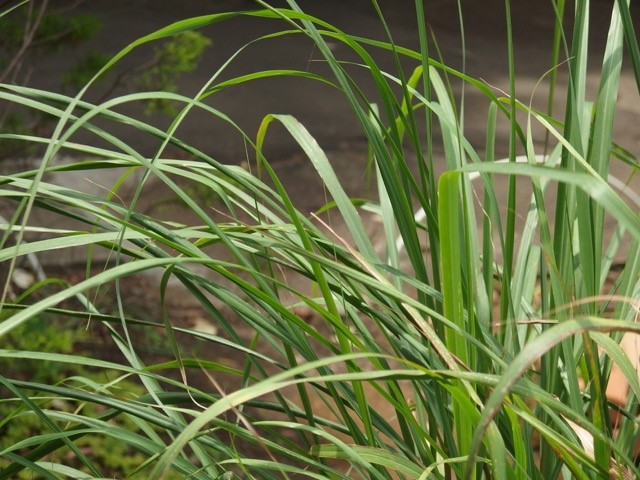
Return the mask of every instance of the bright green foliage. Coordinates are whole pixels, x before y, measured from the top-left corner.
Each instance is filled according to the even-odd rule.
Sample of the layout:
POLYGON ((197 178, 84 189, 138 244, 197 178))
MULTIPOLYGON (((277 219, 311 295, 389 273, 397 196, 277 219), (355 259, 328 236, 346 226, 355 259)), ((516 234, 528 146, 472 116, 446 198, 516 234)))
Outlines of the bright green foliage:
MULTIPOLYGON (((119 360, 105 362, 91 351, 65 355, 48 343, 16 351, 0 350, 0 357, 108 372, 110 378, 91 377, 92 382, 37 383, 15 372, 1 380, 18 413, 27 412, 49 428, 27 455, 23 444, 3 445, 0 454, 9 464, 0 479, 14 479, 25 470, 50 478, 70 477, 64 448, 89 478, 101 478, 100 467, 80 449, 86 436, 106 443, 115 437, 135 452, 121 468, 147 478, 232 479, 475 479, 516 480, 636 478, 637 405, 640 385, 635 366, 620 346, 623 332, 640 333, 636 319, 640 294, 640 219, 637 206, 612 187, 611 167, 622 160, 636 173, 639 160, 616 144, 613 132, 623 44, 628 46, 636 79, 640 79, 638 44, 625 0, 612 5, 611 30, 604 48, 598 93, 590 99, 586 85, 590 55, 588 2, 577 2, 571 15, 563 0, 552 1, 556 16, 551 69, 565 69, 566 89, 552 73, 550 95, 567 99, 561 119, 550 109, 544 114, 511 94, 503 94, 434 58, 437 47, 429 37, 421 0, 415 1, 420 43, 417 51, 386 41, 353 36, 305 13, 294 0, 287 0, 288 9, 277 9, 260 0, 261 9, 206 15, 177 22, 133 42, 105 64, 75 97, 1 83, 0 98, 55 117, 59 123, 51 136, 0 134, 0 140, 44 145, 46 152, 38 170, 0 177, 0 194, 17 207, 11 228, 19 244, 34 228, 33 209, 44 208, 74 220, 78 228, 45 228, 46 239, 0 248, 0 262, 14 263, 19 256, 76 247, 107 250, 110 260, 90 276, 27 306, 4 304, 0 335, 3 340, 47 315, 62 315, 104 326, 119 360), (307 41, 328 66, 325 76, 294 70, 266 70, 220 81, 226 63, 193 98, 172 92, 176 78, 153 65, 143 81, 162 83, 164 90, 117 97, 106 104, 89 104, 95 83, 129 52, 145 44, 164 41, 155 53, 177 71, 189 71, 207 42, 191 31, 230 20, 272 22, 283 30, 255 39, 255 43, 285 36, 307 41), (310 88, 338 88, 366 138, 380 198, 351 200, 324 150, 301 123, 287 113, 266 115, 254 139, 204 101, 210 95, 258 80, 289 75, 308 80, 310 88), (348 241, 337 237, 315 218, 300 212, 264 154, 274 124, 284 128, 308 159, 330 198, 331 221, 348 230, 348 241), (247 145, 249 168, 226 164, 176 138, 175 133, 192 111, 231 125, 247 145), (110 188, 89 193, 48 183, 47 171, 82 172, 125 167, 126 171, 110 188), (474 146, 464 134, 465 112, 453 86, 461 82, 487 103, 486 144, 474 146), (123 293, 123 280, 147 272, 160 281, 152 316, 132 307, 123 293), (186 215, 167 222, 159 212, 140 211, 138 201, 152 179, 170 191, 186 215), (150 101, 182 106, 166 131, 121 112, 121 104, 150 101), (110 131, 122 123, 163 142, 152 158, 145 157, 110 131), (214 331, 175 321, 174 297, 188 298, 214 331), (605 390, 613 367, 630 383, 627 405, 611 406, 605 390), (371 79, 377 106, 350 74, 354 54, 371 79), (385 247, 376 249, 362 211, 380 216, 385 247), (118 302, 115 310, 100 309, 91 294, 110 285, 118 302), (157 364, 144 354, 160 332, 170 358, 157 364), (62 414, 38 404, 42 396, 87 407, 62 414), (110 383, 112 373, 135 380, 141 395, 133 396, 110 383), (76 132, 85 128, 101 138, 103 147, 75 143, 76 132), (398 70, 382 72, 372 52, 392 54, 398 70), (77 160, 60 167, 51 162, 59 151, 79 153, 77 160), (518 177, 532 192, 525 205, 517 205, 518 177), (498 180, 507 176, 507 211, 498 199, 498 180), (130 175, 140 171, 127 202, 122 201, 130 175), (504 163, 495 160, 497 143, 511 155, 504 163), (510 128, 506 139, 497 134, 499 121, 510 128), (613 266, 612 257, 625 253, 626 263, 613 266), (62 430, 60 421, 67 420, 77 430, 62 430), (349 64, 336 55, 349 49, 349 64), (178 160, 166 152, 181 150, 178 160)), ((509 34, 509 92, 515 89, 514 46, 509 34)), ((376 1, 371 1, 383 27, 388 28, 376 1)))
MULTIPOLYGON (((38 317, 28 324, 12 331, 2 343, 6 350, 51 351, 62 353, 71 353, 77 339, 72 331, 57 328, 54 321, 50 318, 38 317)), ((55 384, 69 372, 66 367, 56 362, 49 362, 21 361, 3 363, 2 374, 8 378, 27 379, 37 382, 51 384, 55 384)))
MULTIPOLYGON (((103 26, 94 15, 55 12, 56 5, 32 2, 32 8, 20 8, 7 14, 2 20, 2 34, 0 38, 0 81, 20 84, 38 71, 38 63, 46 55, 58 54, 90 40, 103 26)), ((181 76, 194 70, 197 66, 205 49, 212 44, 210 40, 198 32, 186 31, 177 34, 155 50, 152 58, 142 65, 118 71, 100 79, 103 89, 98 98, 104 100, 119 89, 129 89, 173 92, 177 91, 177 83, 181 76)), ((0 127, 3 131, 18 134, 26 134, 47 129, 51 119, 45 115, 23 109, 13 102, 0 105, 0 127)), ((107 64, 111 57, 109 53, 98 51, 91 51, 62 73, 60 81, 65 90, 76 91, 87 83, 107 64)), ((145 113, 150 113, 175 114, 175 110, 168 99, 152 98, 146 102, 145 113)), ((0 145, 0 159, 31 152, 27 146, 18 151, 14 143, 3 141, 0 145)))
MULTIPOLYGON (((157 90, 167 92, 176 92, 178 87, 176 81, 184 74, 192 72, 198 65, 203 51, 213 43, 199 32, 187 31, 175 35, 172 39, 166 42, 160 47, 155 49, 154 57, 150 67, 146 68, 135 82, 137 87, 141 90, 157 90)), ((167 114, 176 114, 175 110, 167 100, 159 99, 152 99, 148 101, 146 112, 150 113, 159 112, 167 114)))
MULTIPOLYGON (((14 330, 5 340, 5 348, 9 350, 54 351, 69 353, 73 350, 73 334, 69 331, 60 330, 50 325, 48 321, 43 318, 37 318, 27 326, 23 326, 14 330)), ((27 415, 20 407, 20 402, 13 399, 7 390, 0 390, 0 418, 3 419, 0 426, 0 435, 3 447, 15 444, 24 439, 30 438, 42 432, 42 425, 38 418, 27 415)), ((46 361, 13 361, 9 359, 1 359, 0 364, 3 377, 24 380, 29 380, 40 383, 54 385, 64 378, 68 372, 67 367, 56 362, 46 361)), ((33 473, 28 471, 20 472, 20 479, 33 478, 33 473)), ((5 468, 9 462, 0 459, 0 468, 5 468)))
MULTIPOLYGON (((79 365, 46 360, 18 360, 4 357, 0 361, 2 377, 52 386, 64 385, 90 392, 92 388, 100 387, 105 380, 118 378, 116 371, 92 371, 79 365)), ((6 337, 3 345, 6 350, 41 352, 56 352, 62 354, 81 354, 83 335, 62 326, 62 322, 49 316, 36 318, 28 324, 15 329, 6 337)), ((107 478, 120 478, 135 470, 145 459, 143 455, 134 451, 118 438, 89 434, 78 440, 78 446, 86 451, 98 469, 107 478)), ((6 390, 0 390, 0 434, 2 449, 35 436, 50 433, 48 429, 37 416, 30 414, 28 409, 22 408, 20 400, 14 397, 6 390)), ((43 409, 96 418, 105 410, 101 407, 90 403, 75 402, 71 399, 55 399, 42 395, 31 398, 43 409)), ((140 386, 128 380, 121 379, 108 388, 115 397, 134 399, 143 393, 140 386)), ((133 432, 138 431, 140 427, 125 415, 114 419, 113 424, 133 432)), ((67 456, 66 465, 82 470, 80 464, 68 450, 61 449, 53 456, 67 456)), ((44 478, 26 470, 19 473, 18 479, 39 479, 44 478)), ((0 471, 10 463, 6 460, 0 459, 0 471)), ((145 479, 147 474, 141 473, 130 478, 145 479)), ((60 428, 68 428, 68 422, 59 421, 60 428)), ((23 455, 29 452, 27 448, 18 452, 23 455)))

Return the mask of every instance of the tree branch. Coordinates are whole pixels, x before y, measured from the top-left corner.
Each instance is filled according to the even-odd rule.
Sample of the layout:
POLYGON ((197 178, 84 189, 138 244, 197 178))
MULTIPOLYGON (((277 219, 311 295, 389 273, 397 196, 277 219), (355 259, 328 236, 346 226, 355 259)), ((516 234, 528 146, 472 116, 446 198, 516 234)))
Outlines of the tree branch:
MULTIPOLYGON (((33 15, 33 2, 29 2, 29 11, 27 15, 27 21, 24 32, 22 44, 4 71, 0 76, 0 83, 3 83, 10 76, 12 71, 21 69, 19 68, 28 50, 32 43, 36 33, 41 23, 49 4, 49 0, 43 0, 37 15, 34 20, 33 15)), ((13 75, 12 81, 16 80, 15 75, 13 75)))

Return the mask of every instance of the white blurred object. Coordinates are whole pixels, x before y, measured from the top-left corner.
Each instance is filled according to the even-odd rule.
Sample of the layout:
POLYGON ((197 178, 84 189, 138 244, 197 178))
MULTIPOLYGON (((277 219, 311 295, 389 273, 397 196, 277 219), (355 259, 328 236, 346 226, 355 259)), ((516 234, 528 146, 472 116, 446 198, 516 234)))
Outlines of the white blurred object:
MULTIPOLYGON (((25 290, 33 285, 37 281, 43 281, 47 278, 44 270, 37 257, 34 253, 29 253, 25 255, 28 268, 14 267, 11 273, 11 283, 20 290, 25 290)), ((8 227, 9 223, 1 214, 0 216, 0 224, 4 225, 8 227)))
POLYGON ((21 268, 14 268, 12 275, 12 281, 15 286, 21 290, 25 290, 32 286, 36 281, 36 279, 34 275, 26 270, 21 268))

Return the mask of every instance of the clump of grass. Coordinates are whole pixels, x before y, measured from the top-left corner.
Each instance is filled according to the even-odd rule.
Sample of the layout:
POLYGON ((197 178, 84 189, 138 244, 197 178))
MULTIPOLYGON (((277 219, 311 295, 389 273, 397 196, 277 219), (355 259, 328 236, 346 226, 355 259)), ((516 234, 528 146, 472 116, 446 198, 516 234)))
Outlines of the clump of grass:
MULTIPOLYGON (((499 96, 482 82, 433 59, 421 1, 415 3, 421 47, 416 51, 385 41, 353 36, 309 15, 292 0, 285 9, 258 0, 262 9, 186 19, 141 38, 116 55, 103 71, 139 45, 239 16, 264 18, 281 24, 285 30, 255 40, 293 34, 313 43, 331 71, 327 78, 300 71, 263 71, 218 83, 216 73, 193 99, 166 92, 134 94, 93 105, 82 100, 92 81, 75 97, 2 84, 0 97, 60 118, 53 138, 3 133, 3 138, 46 146, 40 169, 2 177, 2 195, 16 203, 16 216, 6 230, 18 236, 18 247, 4 246, 0 261, 12 262, 21 255, 87 245, 112 251, 112 261, 99 273, 30 305, 4 305, 11 313, 0 325, 1 337, 76 296, 84 306, 71 314, 104 324, 125 360, 120 363, 58 352, 0 351, 3 358, 30 359, 115 370, 138 379, 144 390, 137 398, 2 377, 2 383, 50 430, 29 443, 29 453, 15 453, 26 444, 3 445, 0 456, 12 462, 0 475, 9 479, 25 468, 45 478, 101 478, 100 468, 76 444, 86 434, 116 437, 147 458, 128 473, 163 479, 169 471, 187 478, 515 478, 633 478, 639 473, 635 465, 636 409, 640 386, 634 366, 619 345, 623 332, 640 332, 634 320, 638 308, 640 219, 608 183, 610 162, 624 161, 637 170, 636 158, 621 152, 612 136, 623 44, 627 45, 636 78, 640 78, 640 57, 627 2, 615 2, 595 104, 588 100, 585 89, 589 25, 587 1, 576 3, 573 32, 565 32, 565 1, 555 1, 554 69, 562 62, 569 78, 564 119, 533 109, 513 95, 516 78, 510 68, 511 93, 499 96), (339 88, 367 138, 379 185, 379 197, 363 206, 381 216, 387 250, 381 254, 374 248, 357 207, 346 193, 325 153, 301 123, 289 115, 267 115, 254 139, 237 129, 254 155, 252 171, 223 163, 181 141, 174 132, 195 108, 236 127, 232 120, 203 102, 210 94, 251 81, 284 74, 300 76, 339 88), (284 127, 314 166, 350 239, 344 240, 298 210, 262 151, 274 122, 284 127), (161 318, 152 321, 133 318, 121 300, 116 315, 100 312, 87 293, 109 282, 147 271, 160 271, 161 318), (482 94, 488 105, 486 145, 473 145, 466 139, 451 82, 454 78, 482 94), (45 172, 114 168, 128 169, 105 197, 46 183, 45 172), (138 198, 151 178, 169 188, 197 221, 193 224, 165 221, 136 210, 138 198), (218 333, 203 333, 172 324, 166 293, 175 279, 217 326, 218 333), (168 100, 185 105, 166 132, 116 111, 119 105, 151 99, 168 100), (173 358, 168 362, 147 365, 128 329, 133 325, 163 330, 173 358), (355 52, 377 88, 378 106, 369 102, 327 42, 339 42, 355 52), (103 406, 98 418, 69 414, 63 427, 53 422, 55 414, 29 398, 45 395, 103 406), (78 228, 48 229, 48 239, 23 244, 33 208, 43 208, 77 222, 78 228), (109 124, 125 123, 162 141, 155 155, 147 158, 109 132, 109 124), (230 349, 243 363, 188 358, 180 340, 185 334, 213 349, 230 349), (621 371, 630 385, 626 405, 610 405, 605 390, 613 367, 621 371), (520 238, 516 242, 516 178, 528 179, 532 192, 520 238), (509 161, 495 160, 496 124, 501 118, 509 121, 509 161), (221 206, 213 213, 193 201, 182 180, 212 192, 221 206), (131 202, 122 206, 116 195, 132 171, 144 173, 131 202), (398 71, 382 72, 369 52, 384 49, 397 59, 398 71), (69 140, 81 128, 109 143, 109 148, 80 145, 69 140), (626 263, 613 270, 611 260, 624 234, 630 238, 626 263), (63 455, 43 462, 48 454, 64 450, 79 460, 85 473, 70 472, 63 455), (496 177, 507 175, 507 213, 502 213, 497 198, 496 177), (62 149, 80 153, 78 162, 60 167, 50 161, 62 149), (441 141, 446 172, 437 177, 432 143, 441 141), (543 127, 552 148, 539 152, 532 127, 543 127), (109 420, 123 416, 133 419, 140 431, 114 428, 109 420), (201 370, 208 376, 208 387, 197 387, 188 379, 201 370), (482 198, 478 205, 469 175, 480 177, 482 198), (168 146, 182 149, 190 160, 167 158, 168 146), (220 372, 235 379, 232 391, 218 384, 220 372), (617 230, 608 238, 604 218, 614 219, 617 230), (551 205, 546 191, 551 184, 558 186, 551 205), (413 60, 414 71, 405 73, 402 60, 413 60), (612 288, 602 295, 605 279, 613 277, 612 288), (314 287, 286 281, 294 275, 314 287), (418 157, 415 176, 407 159, 418 157), (617 424, 610 421, 612 408, 619 414, 617 424), (515 161, 520 150, 527 161, 515 161)), ((385 19, 375 0, 372 4, 387 32, 385 19)), ((513 41, 508 37, 511 66, 513 62, 513 41)))

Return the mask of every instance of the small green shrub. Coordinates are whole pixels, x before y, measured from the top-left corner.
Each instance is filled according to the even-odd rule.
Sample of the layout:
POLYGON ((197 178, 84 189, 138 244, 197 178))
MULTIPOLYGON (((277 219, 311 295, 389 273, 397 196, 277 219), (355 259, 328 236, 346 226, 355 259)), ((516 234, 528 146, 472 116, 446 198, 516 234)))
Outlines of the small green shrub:
MULTIPOLYGON (((108 390, 115 398, 134 399, 143 394, 143 388, 126 378, 110 383, 118 378, 117 372, 107 370, 93 371, 80 365, 46 360, 12 360, 4 357, 0 363, 2 377, 54 386, 64 386, 90 392, 97 387, 102 394, 108 390)), ((55 352, 61 354, 85 354, 79 348, 85 336, 77 331, 64 326, 59 320, 50 316, 43 316, 12 331, 5 339, 5 348, 9 350, 39 352, 55 352)), ((148 478, 144 472, 128 477, 145 459, 144 455, 137 453, 119 438, 106 435, 94 435, 88 434, 78 441, 77 446, 90 457, 93 464, 106 478, 122 478, 143 479, 148 478)), ((8 390, 0 389, 0 435, 2 448, 17 444, 23 440, 50 433, 49 427, 8 390)), ((105 408, 88 402, 78 402, 71 399, 53 398, 48 395, 35 395, 32 399, 41 409, 61 412, 91 418, 98 418, 105 408)), ((61 449, 49 455, 52 460, 62 459, 67 466, 82 471, 82 463, 75 459, 72 451, 61 449)), ((132 432, 139 431, 139 426, 126 415, 121 415, 109 421, 114 425, 132 432)), ((27 470, 19 473, 17 478, 31 480, 47 478, 27 470)), ((72 428, 74 424, 67 421, 56 421, 60 429, 72 428)), ((0 472, 10 463, 6 459, 0 459, 0 472)), ((27 448, 16 453, 23 455, 29 453, 27 448)))
MULTIPOLYGON (((101 22, 93 15, 73 13, 59 13, 45 2, 35 6, 37 2, 31 2, 28 8, 20 8, 2 17, 2 34, 0 38, 0 81, 18 84, 28 80, 38 68, 38 63, 44 56, 59 54, 65 50, 86 42, 93 38, 102 27, 101 22)), ((156 49, 151 59, 141 65, 115 72, 109 77, 102 77, 100 82, 105 90, 98 96, 104 101, 119 89, 162 91, 175 92, 180 77, 196 68, 204 51, 212 42, 198 32, 187 31, 179 33, 156 49)), ((20 108, 16 102, 0 103, 0 127, 2 131, 21 135, 31 133, 41 134, 50 125, 51 117, 28 109, 20 108)), ((68 91, 76 91, 91 80, 94 75, 109 62, 111 54, 92 50, 61 74, 60 84, 68 91)), ((33 148, 11 142, 1 141, 0 146, 0 159, 32 153, 33 148)), ((168 99, 151 98, 146 104, 145 110, 147 114, 161 113, 168 115, 176 113, 168 99)))
MULTIPOLYGON (((175 35, 171 41, 167 41, 160 47, 155 49, 154 56, 148 65, 142 69, 142 74, 134 81, 139 90, 157 90, 167 92, 176 92, 178 88, 177 81, 182 75, 192 72, 198 65, 203 52, 213 43, 199 32, 187 31, 175 35)), ((170 101, 156 98, 148 101, 146 109, 146 114, 159 113, 170 115, 175 115, 177 111, 170 101)))

